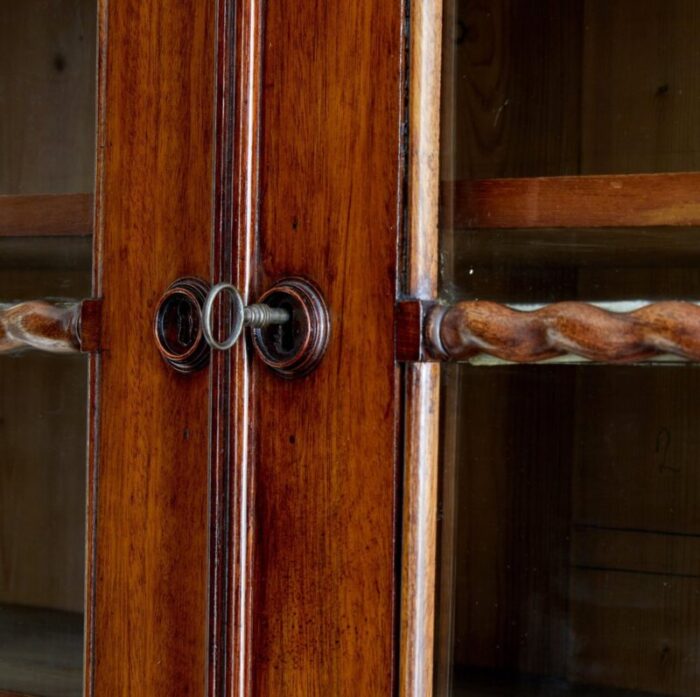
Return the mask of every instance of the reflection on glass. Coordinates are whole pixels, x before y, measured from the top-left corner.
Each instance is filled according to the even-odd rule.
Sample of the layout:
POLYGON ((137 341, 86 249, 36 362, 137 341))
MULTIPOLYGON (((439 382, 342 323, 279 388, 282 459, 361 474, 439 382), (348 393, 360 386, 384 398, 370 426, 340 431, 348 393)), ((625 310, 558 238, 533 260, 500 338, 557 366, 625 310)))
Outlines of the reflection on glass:
MULTIPOLYGON (((84 614, 87 364, 84 356, 27 354, 0 356, 0 691, 40 697, 77 697, 83 693, 83 632, 84 614)), ((36 234, 26 226, 21 210, 29 195, 89 194, 93 191, 94 160, 96 0, 10 0, 0 3, 0 303, 37 298, 85 298, 91 295, 91 238, 84 226, 71 230, 56 217, 58 234, 36 234)), ((45 209, 49 215, 66 208, 57 197, 54 206, 45 209)))
MULTIPOLYGON (((437 697, 542 695, 700 695, 700 367, 687 365, 626 366, 560 365, 478 367, 464 364, 444 366, 442 386, 442 469, 435 684, 437 697)), ((700 170, 700 129, 690 127, 700 108, 700 44, 694 39, 700 24, 700 3, 688 0, 483 0, 450 0, 446 4, 442 174, 446 186, 461 179, 700 170)), ((521 304, 567 300, 700 299, 700 231, 696 228, 562 229, 478 230, 455 224, 449 207, 442 217, 442 297, 448 301, 476 298, 521 304)))

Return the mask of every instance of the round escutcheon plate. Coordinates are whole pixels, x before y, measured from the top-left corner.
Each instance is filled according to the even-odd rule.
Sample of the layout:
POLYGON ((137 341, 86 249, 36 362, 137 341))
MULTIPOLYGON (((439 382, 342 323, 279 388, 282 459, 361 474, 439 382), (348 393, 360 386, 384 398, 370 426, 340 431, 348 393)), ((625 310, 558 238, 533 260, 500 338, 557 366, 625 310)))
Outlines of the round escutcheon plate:
POLYGON ((201 279, 187 276, 174 282, 160 298, 155 314, 154 331, 157 347, 163 358, 172 368, 182 373, 189 373, 202 369, 209 363, 210 349, 204 338, 202 328, 202 309, 210 286, 201 279))
POLYGON ((330 333, 330 319, 326 304, 318 288, 308 280, 297 277, 292 277, 281 280, 273 286, 258 299, 258 303, 263 303, 273 308, 281 308, 290 313, 291 320, 283 324, 253 329, 251 333, 255 351, 263 362, 278 374, 286 378, 294 378, 306 375, 315 369, 323 357, 328 344, 330 333))

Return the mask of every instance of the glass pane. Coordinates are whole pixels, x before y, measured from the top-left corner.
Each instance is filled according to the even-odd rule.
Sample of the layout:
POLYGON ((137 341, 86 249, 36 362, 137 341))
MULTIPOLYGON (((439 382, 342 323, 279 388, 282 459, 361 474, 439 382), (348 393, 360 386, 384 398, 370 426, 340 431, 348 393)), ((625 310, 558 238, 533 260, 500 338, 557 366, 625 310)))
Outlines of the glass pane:
MULTIPOLYGON (((700 366, 658 363, 652 366, 445 364, 442 374, 441 500, 435 679, 437 697, 540 695, 700 695, 700 402, 700 366)), ((447 0, 445 10, 442 171, 444 189, 463 178, 697 170, 699 131, 689 126, 698 106, 699 48, 693 36, 700 23, 700 3, 681 0, 541 0, 447 0)), ((700 300, 700 230, 692 227, 644 227, 621 229, 476 229, 454 224, 453 210, 442 210, 442 299, 486 299, 506 303, 659 299, 700 300)))
MULTIPOLYGON (((75 697, 82 695, 85 551, 87 402, 87 362, 85 356, 25 352, 18 355, 0 355, 0 659, 0 691, 40 697, 75 697)), ((96 0, 5 0, 0 3, 0 304, 29 299, 80 299, 91 296, 91 241, 89 223, 76 224, 74 215, 62 220, 61 212, 75 208, 64 201, 90 202, 93 190, 95 152, 96 0)))
POLYGON ((450 0, 447 14, 446 88, 454 106, 451 126, 457 134, 453 141, 459 156, 455 175, 458 179, 700 170, 700 131, 696 126, 700 118, 700 45, 696 40, 700 25, 700 4, 692 0, 450 0))

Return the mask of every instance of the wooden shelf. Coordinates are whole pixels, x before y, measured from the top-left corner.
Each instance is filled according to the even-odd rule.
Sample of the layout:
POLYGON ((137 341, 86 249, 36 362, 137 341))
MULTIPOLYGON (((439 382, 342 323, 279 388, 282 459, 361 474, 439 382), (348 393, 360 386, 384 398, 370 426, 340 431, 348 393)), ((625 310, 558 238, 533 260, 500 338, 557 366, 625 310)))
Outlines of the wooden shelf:
POLYGON ((441 198, 443 224, 457 229, 587 228, 700 226, 700 173, 670 173, 664 174, 545 177, 537 178, 470 180, 443 182, 441 198))
POLYGON ((44 697, 78 697, 82 696, 83 676, 83 618, 81 614, 60 611, 9 605, 0 605, 0 697, 7 695, 40 695, 44 697))
POLYGON ((86 193, 69 194, 9 195, 0 195, 0 237, 45 236, 88 236, 92 234, 93 220, 93 195, 86 193))

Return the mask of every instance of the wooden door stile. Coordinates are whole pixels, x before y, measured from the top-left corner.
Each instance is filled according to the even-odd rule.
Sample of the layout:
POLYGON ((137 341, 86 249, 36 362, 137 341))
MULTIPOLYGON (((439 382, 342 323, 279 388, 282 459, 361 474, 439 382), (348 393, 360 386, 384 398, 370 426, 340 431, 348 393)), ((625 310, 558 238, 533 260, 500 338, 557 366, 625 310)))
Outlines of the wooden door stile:
MULTIPOLYGON (((401 697, 430 697, 433 692, 433 664, 437 527, 438 445, 439 419, 440 370, 438 365, 411 363, 404 366, 402 523, 399 693, 401 697)), ((440 168, 440 99, 442 32, 442 4, 425 0, 414 0, 411 4, 411 23, 409 101, 408 194, 408 224, 405 241, 408 253, 404 292, 410 297, 429 300, 438 294, 438 203, 440 168)))
POLYGON ((98 187, 99 266, 97 293, 103 297, 103 344, 99 364, 99 411, 94 417, 98 436, 96 472, 92 483, 94 520, 92 591, 94 606, 90 619, 88 695, 204 695, 207 675, 207 646, 209 383, 207 371, 185 376, 172 371, 162 360, 153 341, 152 324, 157 300, 174 279, 187 275, 207 277, 210 273, 215 85, 215 0, 129 1, 101 5, 102 68, 99 103, 104 115, 100 139, 100 180, 98 187))
POLYGON ((318 285, 329 307, 332 327, 327 353, 315 372, 287 382, 254 361, 255 466, 255 582, 253 592, 253 697, 340 697, 393 694, 397 665, 397 563, 400 385, 391 332, 397 289, 397 252, 402 200, 403 156, 402 142, 405 6, 400 0, 266 4, 264 9, 265 49, 262 72, 262 122, 259 166, 261 195, 255 289, 264 290, 285 276, 303 276, 318 285))

